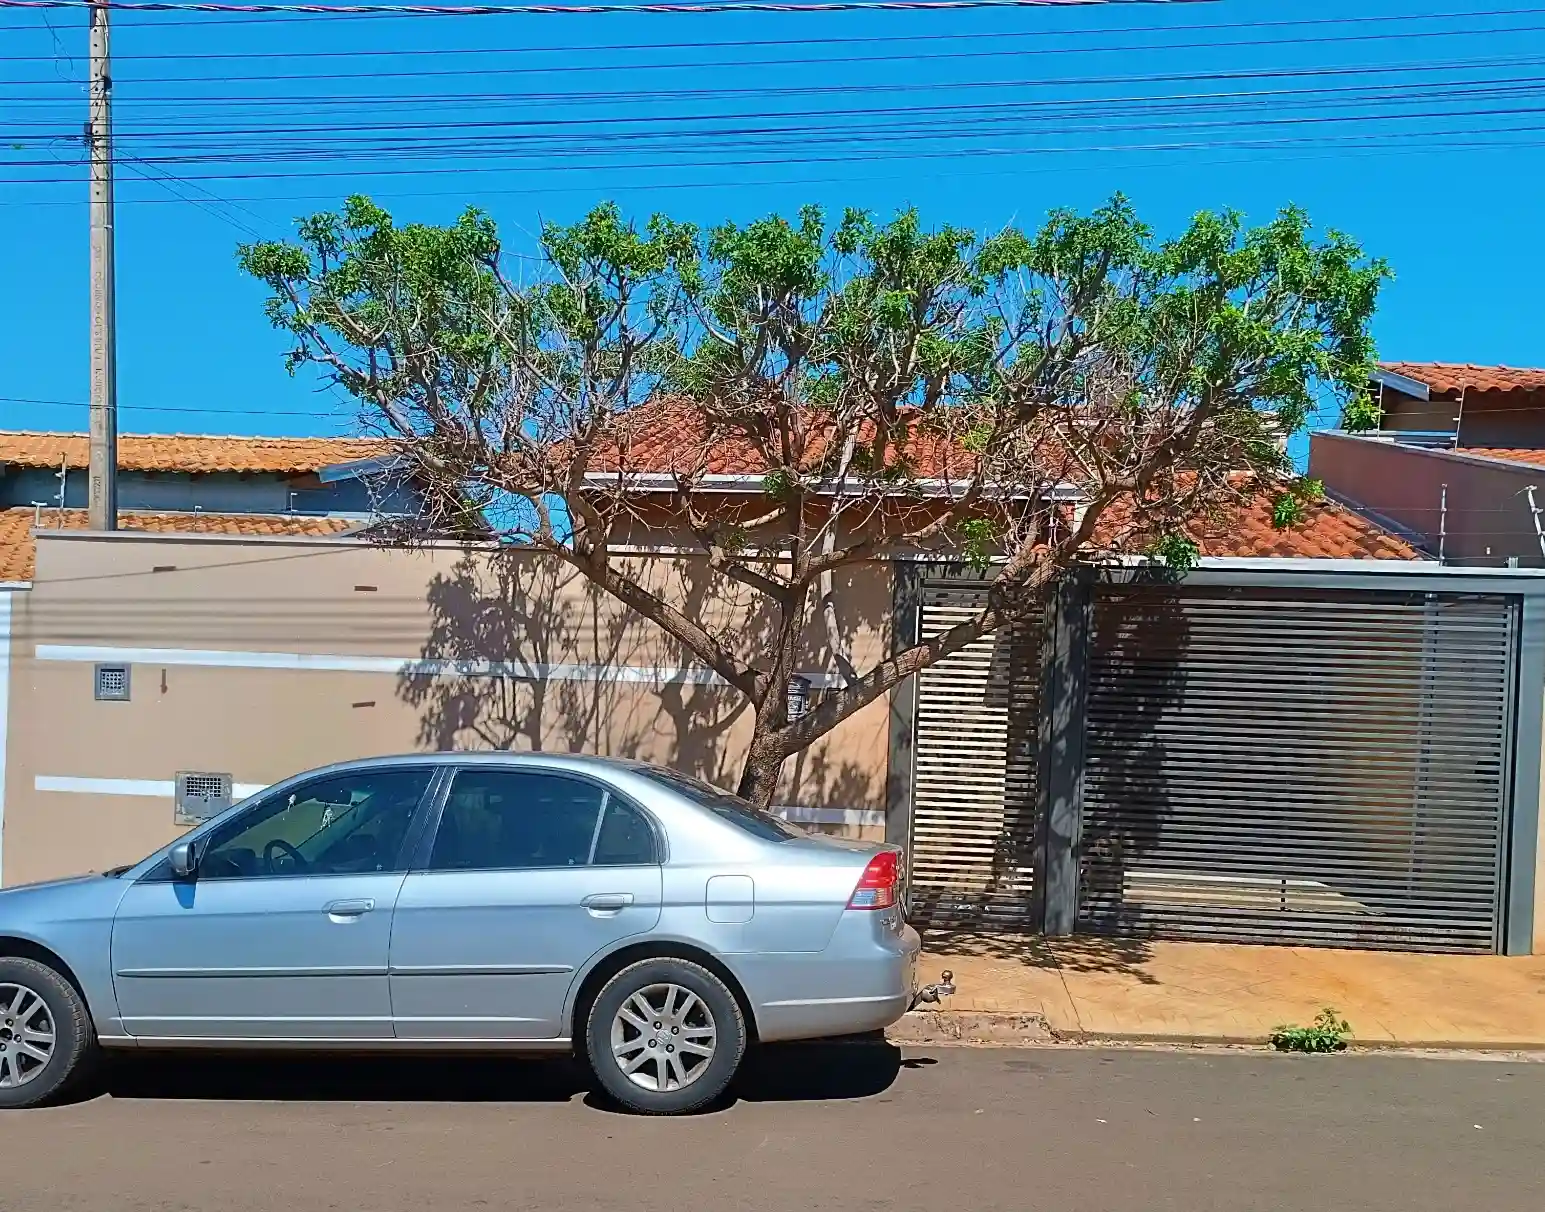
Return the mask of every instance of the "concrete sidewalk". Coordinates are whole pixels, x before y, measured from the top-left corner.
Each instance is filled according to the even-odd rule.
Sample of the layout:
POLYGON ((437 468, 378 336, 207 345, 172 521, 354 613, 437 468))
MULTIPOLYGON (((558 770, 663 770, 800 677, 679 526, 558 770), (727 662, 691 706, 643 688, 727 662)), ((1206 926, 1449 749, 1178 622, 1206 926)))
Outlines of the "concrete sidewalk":
POLYGON ((939 1014, 912 1015, 897 1031, 898 1038, 1021 1039, 1121 1039, 1187 1042, 1260 1042, 1279 1024, 1308 1024, 1322 1007, 1333 1006, 1350 1024, 1355 1045, 1545 1051, 1545 957, 1464 956, 1168 942, 982 934, 926 937, 921 980, 937 980, 940 969, 954 970, 958 992, 939 1014))

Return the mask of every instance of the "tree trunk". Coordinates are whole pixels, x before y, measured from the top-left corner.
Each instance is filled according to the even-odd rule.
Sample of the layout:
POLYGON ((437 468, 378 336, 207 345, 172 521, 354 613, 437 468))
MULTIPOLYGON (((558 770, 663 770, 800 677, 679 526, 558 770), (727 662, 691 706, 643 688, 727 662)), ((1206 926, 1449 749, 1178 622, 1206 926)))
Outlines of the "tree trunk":
POLYGON ((770 810, 777 792, 780 773, 788 754, 780 738, 763 729, 762 721, 758 719, 756 732, 746 758, 736 793, 762 810, 770 810))

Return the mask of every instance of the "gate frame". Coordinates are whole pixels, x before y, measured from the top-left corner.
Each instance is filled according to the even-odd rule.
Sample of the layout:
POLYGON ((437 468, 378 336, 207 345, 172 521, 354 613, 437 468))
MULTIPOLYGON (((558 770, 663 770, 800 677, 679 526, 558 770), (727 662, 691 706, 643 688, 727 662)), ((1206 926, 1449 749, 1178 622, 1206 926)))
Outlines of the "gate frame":
MULTIPOLYGON (((1099 584, 1161 583, 1200 588, 1270 588, 1499 595, 1517 599, 1519 616, 1508 755, 1512 765, 1503 812, 1499 950, 1504 956, 1534 953, 1536 881, 1540 874, 1542 742, 1545 729, 1545 570, 1443 566, 1415 561, 1284 558, 1204 558, 1191 571, 1175 572, 1143 560, 1078 568, 1060 582, 1051 600, 1042 652, 1043 694, 1037 774, 1037 846, 1032 921, 1047 935, 1070 935, 1076 922, 1083 800, 1083 750, 1094 588, 1099 584)), ((915 675, 894 689, 890 697, 886 840, 906 847, 911 836, 918 687, 915 675)), ((918 642, 923 583, 957 582, 963 587, 990 583, 980 569, 955 560, 901 559, 893 561, 892 652, 897 653, 918 642)))

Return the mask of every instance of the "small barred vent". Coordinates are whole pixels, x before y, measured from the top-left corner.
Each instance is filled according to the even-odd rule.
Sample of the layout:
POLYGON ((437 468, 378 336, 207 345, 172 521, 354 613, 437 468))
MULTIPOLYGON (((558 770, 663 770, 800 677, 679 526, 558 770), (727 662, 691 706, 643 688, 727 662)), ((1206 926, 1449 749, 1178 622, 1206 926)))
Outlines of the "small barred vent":
POLYGON ((100 701, 128 701, 130 697, 130 671, 128 665, 96 665, 95 670, 95 698, 100 701))
POLYGON ((195 824, 219 814, 231 805, 233 788, 231 774, 199 772, 180 772, 176 777, 176 819, 178 824, 195 824))

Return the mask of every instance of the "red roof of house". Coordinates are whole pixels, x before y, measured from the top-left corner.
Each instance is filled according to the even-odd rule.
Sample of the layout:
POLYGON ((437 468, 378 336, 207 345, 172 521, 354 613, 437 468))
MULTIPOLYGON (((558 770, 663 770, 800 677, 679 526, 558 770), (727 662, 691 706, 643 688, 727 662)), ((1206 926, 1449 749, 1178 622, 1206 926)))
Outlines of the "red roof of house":
POLYGON ((1273 524, 1270 503, 1258 499, 1225 521, 1203 521, 1188 527, 1203 555, 1217 557, 1248 557, 1423 560, 1431 558, 1403 540, 1393 536, 1350 508, 1329 501, 1308 507, 1306 520, 1297 526, 1278 530, 1273 524))
MULTIPOLYGON (((1270 503, 1259 499, 1222 522, 1199 522, 1190 529, 1204 556, 1422 560, 1430 557, 1349 508, 1329 502, 1310 507, 1304 523, 1282 531, 1273 526, 1270 503)), ((761 475, 767 467, 752 441, 739 436, 708 441, 704 439, 700 410, 669 401, 637 410, 630 418, 630 430, 619 445, 603 451, 592 464, 598 470, 645 474, 761 475)), ((963 481, 974 475, 975 456, 940 434, 915 434, 908 447, 916 477, 963 481)), ((816 425, 805 437, 805 466, 813 466, 826 454, 830 430, 816 425)))
POLYGON ((1380 362, 1382 369, 1426 384, 1431 390, 1443 393, 1465 390, 1482 392, 1545 391, 1545 369, 1539 369, 1432 362, 1380 362))
MULTIPOLYGON (((697 475, 762 475, 767 471, 766 462, 751 439, 742 435, 709 435, 705 430, 701 409, 670 399, 635 409, 618 422, 620 441, 598 451, 591 464, 595 472, 623 471, 634 474, 697 475)), ((975 472, 976 457, 944 435, 913 427, 903 448, 916 476, 923 479, 968 478, 975 472)), ((801 467, 813 470, 829 457, 835 424, 812 411, 804 429, 795 439, 801 467)), ((859 436, 860 443, 873 440, 873 424, 865 421, 859 436)))
MULTIPOLYGON (((379 440, 331 438, 285 438, 195 435, 124 435, 118 438, 118 465, 121 470, 196 473, 262 473, 297 475, 317 472, 328 466, 381 456, 389 451, 388 444, 379 440)), ((87 467, 89 446, 86 434, 24 431, 0 431, 0 463, 33 468, 59 468, 62 462, 75 469, 87 467)))
POLYGON ((1475 456, 1537 466, 1545 466, 1545 449, 1525 448, 1505 448, 1467 447, 1455 448, 1451 453, 1460 455, 1475 456))

